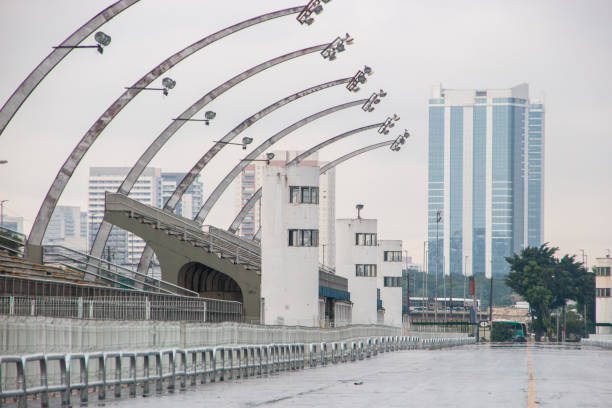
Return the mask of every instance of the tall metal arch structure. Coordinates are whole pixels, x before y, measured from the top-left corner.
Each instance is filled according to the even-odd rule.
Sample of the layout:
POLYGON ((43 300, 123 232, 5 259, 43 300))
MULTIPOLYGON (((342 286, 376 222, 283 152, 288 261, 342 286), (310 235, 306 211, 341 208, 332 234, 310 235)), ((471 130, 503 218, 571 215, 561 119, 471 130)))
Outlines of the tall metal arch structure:
MULTIPOLYGON (((351 80, 351 77, 347 77, 314 86, 284 98, 259 111, 243 121, 229 132, 209 149, 183 178, 166 203, 164 207, 165 210, 174 211, 180 200, 185 192, 204 168, 225 145, 225 144, 234 140, 237 136, 259 120, 281 107, 302 97, 331 87, 347 83, 351 80)), ((153 251, 150 246, 145 245, 138 267, 138 270, 145 273, 153 256, 153 251)))
MULTIPOLYGON (((356 150, 337 159, 331 162, 324 166, 320 170, 320 175, 333 168, 345 161, 351 158, 356 156, 381 147, 390 146, 396 139, 392 139, 386 141, 375 144, 356 150)), ((252 240, 259 240, 261 235, 261 227, 256 233, 252 240)), ((257 190, 260 191, 261 189, 257 190)))
POLYGON ((349 102, 329 108, 304 118, 272 136, 261 144, 245 157, 239 164, 235 166, 217 186, 203 205, 194 219, 198 223, 202 224, 212 208, 226 189, 240 172, 253 160, 255 159, 269 147, 287 135, 305 125, 315 120, 335 112, 365 103, 369 99, 362 99, 349 102))
MULTIPOLYGON (((186 119, 190 119, 209 103, 224 93, 238 84, 256 74, 281 63, 295 58, 325 49, 329 44, 322 44, 315 46, 306 48, 282 55, 262 63, 239 74, 230 79, 209 92, 193 104, 177 117, 186 119)), ((157 138, 153 141, 131 169, 117 191, 117 193, 128 194, 148 164, 167 142, 186 122, 182 120, 174 120, 171 124, 167 126, 157 138)), ((104 249, 107 240, 112 230, 112 224, 103 221, 98 230, 91 249, 91 254, 95 256, 100 256, 104 249)))
POLYGON ((150 71, 122 94, 98 119, 83 136, 64 163, 53 182, 39 210, 27 240, 26 251, 26 257, 31 260, 40 262, 42 258, 41 243, 53 212, 58 201, 73 173, 81 160, 100 134, 119 112, 146 87, 152 82, 184 59, 208 45, 229 35, 248 27, 277 18, 301 12, 305 6, 298 6, 261 15, 244 21, 223 29, 194 43, 169 57, 150 71))
MULTIPOLYGON (((357 133, 380 127, 384 122, 370 125, 351 130, 331 138, 317 145, 297 156, 286 164, 286 166, 296 165, 301 161, 323 148, 335 142, 357 133)), ((261 186, 243 206, 229 227, 228 232, 235 234, 247 214, 254 206, 261 197, 262 191, 261 186)))
MULTIPOLYGON (((36 68, 28 75, 0 109, 0 136, 8 124, 24 102, 39 84, 72 50, 71 48, 55 48, 46 58, 42 60, 36 68)), ((126 9, 140 0, 119 0, 97 14, 74 32, 59 45, 62 46, 75 46, 79 44, 97 29, 126 9)))

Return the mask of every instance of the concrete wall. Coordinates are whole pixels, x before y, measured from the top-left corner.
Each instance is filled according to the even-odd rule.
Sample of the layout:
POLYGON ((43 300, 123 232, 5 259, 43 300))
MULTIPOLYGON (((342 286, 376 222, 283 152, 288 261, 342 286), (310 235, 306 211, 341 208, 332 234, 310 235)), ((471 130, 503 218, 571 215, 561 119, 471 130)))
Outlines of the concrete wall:
POLYGON ((289 230, 319 230, 319 205, 308 203, 290 203, 290 186, 307 187, 319 187, 319 167, 298 165, 286 167, 282 161, 279 165, 271 164, 264 169, 262 191, 262 229, 261 246, 262 262, 261 295, 263 299, 263 323, 275 324, 311 326, 319 326, 319 303, 318 246, 289 246, 289 230))
POLYGON ((401 280, 403 261, 385 261, 384 254, 385 251, 399 251, 401 255, 402 247, 402 240, 380 240, 378 243, 378 269, 377 284, 381 293, 381 297, 385 311, 384 318, 384 323, 387 325, 402 327, 402 287, 386 287, 384 284, 384 277, 395 277, 401 280))
POLYGON ((336 224, 336 273, 348 279, 348 287, 353 304, 352 317, 353 324, 377 324, 377 277, 356 276, 356 264, 377 264, 378 260, 377 245, 370 246, 356 245, 356 233, 377 233, 377 219, 337 219, 336 224))

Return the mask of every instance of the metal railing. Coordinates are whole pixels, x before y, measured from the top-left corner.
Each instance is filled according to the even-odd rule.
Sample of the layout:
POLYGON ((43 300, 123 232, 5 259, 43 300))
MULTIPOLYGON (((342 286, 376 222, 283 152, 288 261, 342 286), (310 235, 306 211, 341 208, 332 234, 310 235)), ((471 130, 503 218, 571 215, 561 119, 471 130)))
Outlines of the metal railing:
POLYGON ((608 349, 612 349, 612 338, 600 338, 594 337, 596 338, 582 338, 580 342, 584 345, 599 347, 608 349))
POLYGON ((97 297, 93 298, 75 297, 62 297, 58 296, 48 297, 10 296, 0 296, 0 315, 32 316, 102 320, 120 320, 141 321, 146 320, 169 321, 213 322, 230 321, 240 321, 242 317, 242 304, 238 302, 209 299, 158 297, 151 298, 146 296, 114 297, 97 297))
POLYGON ((171 283, 138 272, 133 270, 70 248, 59 245, 45 245, 43 248, 43 262, 46 264, 57 264, 72 268, 86 275, 90 275, 115 287, 126 287, 131 289, 148 291, 171 294, 177 294, 198 297, 198 293, 171 283))
POLYGON ((112 352, 57 354, 37 354, 21 356, 0 356, 0 402, 15 399, 20 407, 27 407, 28 402, 34 402, 29 396, 39 397, 41 407, 49 406, 50 392, 60 393, 62 406, 71 406, 72 391, 76 391, 81 404, 87 403, 91 392, 97 391, 97 400, 104 401, 107 397, 107 392, 112 391, 115 398, 120 398, 125 388, 130 397, 136 397, 138 389, 142 389, 142 396, 185 389, 190 386, 253 376, 262 376, 332 364, 351 362, 373 357, 381 353, 419 348, 430 349, 463 345, 473 343, 474 339, 463 338, 443 339, 420 339, 416 337, 389 336, 385 337, 373 337, 347 342, 313 343, 307 345, 303 343, 208 347, 184 349, 149 350, 134 352, 112 352), (59 381, 55 381, 50 369, 53 364, 59 372, 59 381))
POLYGON ((27 239, 25 235, 14 231, 10 229, 0 226, 0 250, 6 250, 11 255, 16 255, 23 256, 25 243, 27 239))

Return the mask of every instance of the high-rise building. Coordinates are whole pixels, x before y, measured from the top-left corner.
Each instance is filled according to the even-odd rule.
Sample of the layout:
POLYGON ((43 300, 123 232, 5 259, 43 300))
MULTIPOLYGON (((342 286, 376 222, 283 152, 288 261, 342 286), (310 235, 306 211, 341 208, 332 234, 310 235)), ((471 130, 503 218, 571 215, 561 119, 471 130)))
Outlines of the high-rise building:
MULTIPOLYGON (((183 217, 193 219, 197 214, 203 203, 202 200, 202 184, 199 180, 199 175, 198 175, 182 196, 182 197, 178 204, 175 208, 174 213, 183 217)), ((186 173, 168 173, 164 172, 161 174, 162 178, 162 207, 167 202, 176 188, 186 175, 186 173)))
MULTIPOLYGON (((91 167, 89 178, 89 202, 88 206, 90 243, 93 242, 104 214, 105 191, 116 192, 131 168, 123 167, 91 167)), ((115 226, 112 231, 107 242, 103 257, 115 263, 137 265, 145 245, 144 241, 135 235, 115 226)), ((162 174, 160 168, 146 168, 131 190, 129 197, 150 206, 161 207, 162 199, 162 174)))
POLYGON ((484 273, 488 276, 504 275, 509 270, 504 258, 528 245, 540 245, 543 240, 544 126, 544 107, 540 102, 529 103, 529 85, 521 84, 509 89, 461 90, 443 89, 441 85, 434 86, 429 104, 428 203, 428 263, 430 272, 461 274, 484 273))
POLYGON ((15 232, 22 234, 24 233, 24 221, 23 217, 9 216, 3 214, 2 219, 0 226, 15 232))
MULTIPOLYGON (((319 262, 331 267, 335 267, 335 169, 331 169, 319 177, 320 194, 319 199, 319 262)), ((235 213, 236 215, 249 199, 262 185, 262 177, 266 162, 257 161, 249 164, 235 181, 235 213)), ((238 231, 238 235, 250 239, 256 235, 260 226, 260 201, 246 215, 238 231)), ((301 151, 274 151, 275 160, 281 159, 287 162, 303 152, 301 151)), ((318 156, 316 153, 304 160, 299 165, 317 166, 321 167, 327 163, 318 161, 318 156)))
POLYGON ((43 244, 48 245, 60 245, 82 251, 87 251, 87 213, 82 211, 79 206, 57 206, 54 211, 44 236, 43 244))

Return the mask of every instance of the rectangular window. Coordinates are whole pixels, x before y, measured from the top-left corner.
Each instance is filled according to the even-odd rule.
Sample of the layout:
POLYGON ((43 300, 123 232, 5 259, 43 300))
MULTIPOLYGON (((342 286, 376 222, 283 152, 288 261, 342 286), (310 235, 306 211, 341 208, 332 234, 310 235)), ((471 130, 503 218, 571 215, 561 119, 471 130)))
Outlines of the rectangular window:
POLYGON ((610 276, 611 274, 611 267, 607 266, 608 267, 595 267, 595 274, 598 276, 610 276))
POLYGON ((401 262, 402 260, 402 255, 401 251, 384 251, 384 261, 391 262, 401 262))
POLYGON ((377 244, 377 240, 376 233, 356 233, 355 238, 355 245, 360 246, 376 246, 377 244))
POLYGON ((300 187, 294 186, 290 186, 290 203, 299 203, 300 201, 300 187))
POLYGON ((298 229, 290 229, 288 232, 288 245, 295 247, 317 247, 319 242, 319 230, 304 229, 306 230, 298 229))
POLYGON ((356 264, 356 276, 359 277, 376 277, 377 275, 377 265, 375 264, 356 264))
POLYGON ((599 297, 610 297, 610 288, 597 288, 596 291, 596 296, 599 297))
POLYGON ((299 186, 290 186, 290 198, 289 196, 290 203, 316 204, 320 203, 319 202, 319 187, 299 186))
POLYGON ((384 277, 384 286, 387 287, 402 287, 402 277, 384 277))

